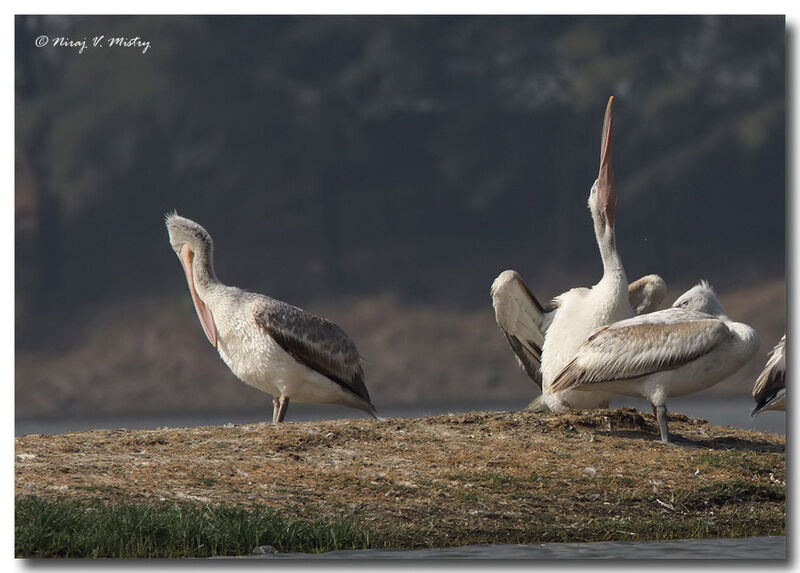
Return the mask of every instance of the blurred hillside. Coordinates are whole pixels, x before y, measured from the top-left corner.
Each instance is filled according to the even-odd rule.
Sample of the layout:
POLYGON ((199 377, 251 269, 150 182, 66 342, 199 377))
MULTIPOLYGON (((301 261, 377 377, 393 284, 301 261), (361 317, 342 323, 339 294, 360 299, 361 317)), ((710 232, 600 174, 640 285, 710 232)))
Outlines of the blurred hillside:
MULTIPOLYGON (((259 409, 268 420, 272 410, 271 397, 238 381, 208 344, 188 296, 182 298, 124 301, 117 305, 87 311, 78 332, 69 325, 54 328, 45 341, 49 351, 16 353, 16 415, 20 417, 119 414, 134 412, 198 412, 259 409), (71 338, 76 342, 66 345, 62 341, 71 338)), ((401 301, 389 294, 375 297, 344 297, 307 304, 306 309, 329 317, 349 331, 367 360, 365 368, 370 393, 378 409, 399 404, 486 402, 517 400, 521 409, 540 392, 519 367, 507 343, 498 330, 490 306, 459 311, 428 304, 401 301)), ((706 392, 712 394, 749 393, 769 351, 781 336, 785 319, 785 281, 777 281, 720 295, 722 304, 736 318, 753 326, 763 339, 757 357, 733 377, 706 392)), ((676 291, 669 294, 670 303, 681 293, 676 291)), ((174 279, 182 286, 179 268, 174 279)), ((647 403, 642 399, 640 407, 647 412, 647 403)), ((344 412, 357 417, 359 412, 344 412)))
MULTIPOLYGON (((541 299, 575 286, 594 284, 602 272, 585 200, 597 170, 601 118, 608 95, 617 95, 615 171, 619 189, 617 241, 630 278, 658 271, 676 295, 704 277, 716 286, 731 316, 761 327, 763 358, 785 328, 785 30, 783 17, 16 17, 16 405, 18 415, 167 407, 199 408, 254 400, 252 390, 218 382, 232 376, 204 342, 177 262, 167 242, 162 216, 173 209, 204 224, 216 241, 216 267, 220 280, 280 298, 336 320, 350 332, 368 358, 369 385, 376 402, 470 395, 529 396, 531 389, 494 324, 487 289, 504 268, 517 268, 541 299), (41 34, 53 38, 141 37, 151 48, 35 47, 41 34)), ((743 374, 736 387, 741 391, 751 382, 743 374)))

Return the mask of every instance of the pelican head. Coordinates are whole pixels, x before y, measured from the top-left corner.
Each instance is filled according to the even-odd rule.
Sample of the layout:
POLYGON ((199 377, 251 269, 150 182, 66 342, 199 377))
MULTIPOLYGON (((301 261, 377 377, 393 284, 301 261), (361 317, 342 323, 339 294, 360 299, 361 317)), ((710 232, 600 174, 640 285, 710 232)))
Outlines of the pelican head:
POLYGON ((174 210, 172 213, 166 215, 165 221, 172 248, 180 258, 184 247, 188 248, 192 253, 200 253, 205 256, 210 260, 212 255, 213 247, 213 241, 206 229, 199 224, 187 218, 178 215, 174 210))
POLYGON ((208 339, 213 346, 217 347, 217 331, 211 310, 198 292, 198 283, 205 283, 216 280, 213 269, 213 241, 209 233, 199 224, 189 219, 179 216, 176 211, 167 215, 165 221, 171 245, 182 265, 198 317, 208 339))
POLYGON ((612 153, 612 132, 614 116, 614 97, 610 96, 604 118, 601 140, 600 168, 597 178, 592 186, 588 203, 594 219, 600 230, 613 229, 615 220, 616 196, 611 157, 612 153))
POLYGON ((710 314, 724 319, 728 318, 723 309, 718 299, 714 290, 707 281, 703 280, 680 296, 671 307, 676 308, 680 308, 710 314))

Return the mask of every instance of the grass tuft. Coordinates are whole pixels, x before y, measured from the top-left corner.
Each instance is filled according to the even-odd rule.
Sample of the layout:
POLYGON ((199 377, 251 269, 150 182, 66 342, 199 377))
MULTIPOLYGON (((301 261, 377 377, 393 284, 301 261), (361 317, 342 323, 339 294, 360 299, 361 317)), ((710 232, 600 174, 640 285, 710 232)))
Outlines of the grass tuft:
POLYGON ((194 505, 189 503, 161 503, 131 502, 108 504, 98 501, 53 501, 30 496, 16 498, 15 517, 15 556, 20 557, 102 558, 175 558, 249 554, 255 546, 269 545, 280 551, 315 552, 376 547, 376 538, 368 529, 352 520, 342 519, 334 521, 289 519, 269 508, 257 507, 251 509, 194 505))

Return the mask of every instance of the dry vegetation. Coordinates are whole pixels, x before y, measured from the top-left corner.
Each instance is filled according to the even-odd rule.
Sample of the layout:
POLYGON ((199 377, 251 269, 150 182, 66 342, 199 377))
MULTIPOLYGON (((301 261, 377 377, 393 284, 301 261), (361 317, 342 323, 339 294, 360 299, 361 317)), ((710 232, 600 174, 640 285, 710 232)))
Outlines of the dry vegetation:
POLYGON ((624 409, 540 415, 527 412, 454 414, 428 418, 269 424, 142 431, 117 430, 16 438, 16 495, 53 499, 103 500, 110 503, 136 501, 157 503, 190 502, 203 506, 270 507, 288 516, 315 519, 355 518, 385 539, 384 545, 405 547, 462 545, 467 543, 621 539, 648 539, 783 534, 785 518, 785 440, 782 436, 714 426, 679 415, 670 415, 671 430, 686 437, 691 447, 665 446, 656 442, 653 416, 624 409))

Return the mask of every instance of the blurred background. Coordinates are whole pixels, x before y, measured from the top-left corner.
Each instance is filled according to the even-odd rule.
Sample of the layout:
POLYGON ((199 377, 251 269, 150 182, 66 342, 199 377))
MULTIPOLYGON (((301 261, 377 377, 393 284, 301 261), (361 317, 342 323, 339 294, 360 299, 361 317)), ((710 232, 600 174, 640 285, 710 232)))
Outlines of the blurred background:
MULTIPOLYGON (((751 385, 786 326, 785 235, 785 23, 783 17, 496 17, 114 17, 16 16, 15 404, 17 423, 98 417, 189 416, 201 423, 234 414, 269 421, 272 398, 237 381, 206 341, 162 221, 172 209, 203 224, 216 240, 216 271, 221 281, 273 296, 340 323, 367 357, 367 385, 379 411, 412 413, 463 408, 522 408, 538 393, 513 356, 494 320, 488 287, 502 270, 516 268, 540 300, 596 282, 603 273, 586 201, 598 168, 600 129, 608 95, 616 95, 615 155, 618 245, 630 280, 655 271, 670 286, 667 305, 703 277, 714 285, 729 315, 758 329, 762 343, 756 358, 733 378, 706 392, 712 404, 732 396, 747 418, 751 385), (140 38, 133 46, 92 46, 92 37, 114 38, 140 38), (58 38, 87 42, 86 49, 56 44, 58 38), (42 34, 50 43, 35 47, 42 34)), ((351 409, 295 405, 286 418, 362 416, 351 409)))

